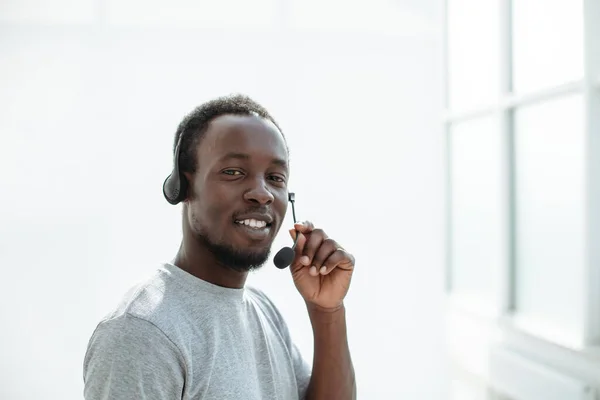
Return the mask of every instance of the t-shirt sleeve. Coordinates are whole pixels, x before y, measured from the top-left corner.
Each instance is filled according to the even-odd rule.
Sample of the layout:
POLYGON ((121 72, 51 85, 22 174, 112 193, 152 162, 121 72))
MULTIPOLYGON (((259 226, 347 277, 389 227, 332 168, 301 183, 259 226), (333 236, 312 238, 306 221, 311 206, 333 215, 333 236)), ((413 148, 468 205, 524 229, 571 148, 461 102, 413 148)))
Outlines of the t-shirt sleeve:
POLYGON ((84 360, 83 372, 84 384, 84 399, 89 400, 128 400, 132 399, 145 400, 162 400, 181 399, 184 387, 185 365, 180 352, 173 342, 156 326, 145 320, 126 314, 103 322, 98 326, 90 339, 84 360))

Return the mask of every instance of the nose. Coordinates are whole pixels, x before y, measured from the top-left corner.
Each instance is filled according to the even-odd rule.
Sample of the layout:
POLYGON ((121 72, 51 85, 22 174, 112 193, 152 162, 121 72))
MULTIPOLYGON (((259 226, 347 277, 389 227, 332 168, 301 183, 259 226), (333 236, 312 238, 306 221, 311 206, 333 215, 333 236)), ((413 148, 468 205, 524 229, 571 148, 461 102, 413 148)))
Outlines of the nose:
POLYGON ((246 191, 244 195, 244 199, 245 201, 261 205, 261 206, 269 205, 274 201, 274 197, 272 193, 265 187, 264 182, 261 181, 256 183, 253 187, 246 191))

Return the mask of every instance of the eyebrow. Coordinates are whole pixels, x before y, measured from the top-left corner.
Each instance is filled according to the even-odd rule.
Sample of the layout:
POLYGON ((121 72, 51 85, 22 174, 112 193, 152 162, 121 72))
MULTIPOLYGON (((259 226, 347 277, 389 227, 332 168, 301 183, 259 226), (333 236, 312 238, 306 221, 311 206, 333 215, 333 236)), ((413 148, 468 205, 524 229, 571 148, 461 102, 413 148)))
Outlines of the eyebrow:
MULTIPOLYGON (((251 158, 250 155, 243 153, 231 152, 224 155, 224 156, 220 158, 220 161, 225 161, 231 159, 235 159, 247 161, 251 158)), ((276 158, 271 161, 271 163, 287 169, 288 168, 288 164, 286 160, 276 158)))

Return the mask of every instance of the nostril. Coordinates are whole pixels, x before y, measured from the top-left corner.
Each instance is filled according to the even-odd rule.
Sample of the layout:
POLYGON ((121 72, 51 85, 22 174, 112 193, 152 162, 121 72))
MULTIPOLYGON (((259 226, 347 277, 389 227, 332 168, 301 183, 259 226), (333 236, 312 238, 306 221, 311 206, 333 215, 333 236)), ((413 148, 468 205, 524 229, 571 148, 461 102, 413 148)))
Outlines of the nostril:
POLYGON ((274 195, 266 188, 261 188, 257 187, 247 190, 244 194, 244 199, 248 202, 253 204, 266 205, 273 203, 274 199, 274 195))

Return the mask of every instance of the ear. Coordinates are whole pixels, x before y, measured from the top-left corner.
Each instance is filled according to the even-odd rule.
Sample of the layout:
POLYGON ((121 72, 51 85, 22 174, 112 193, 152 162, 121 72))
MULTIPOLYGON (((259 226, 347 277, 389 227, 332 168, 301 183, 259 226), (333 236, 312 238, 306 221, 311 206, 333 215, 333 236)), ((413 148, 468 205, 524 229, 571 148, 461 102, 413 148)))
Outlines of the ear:
POLYGON ((181 186, 186 189, 185 190, 186 196, 183 202, 186 202, 194 197, 194 189, 192 184, 193 180, 193 174, 192 174, 188 172, 183 172, 181 186))

